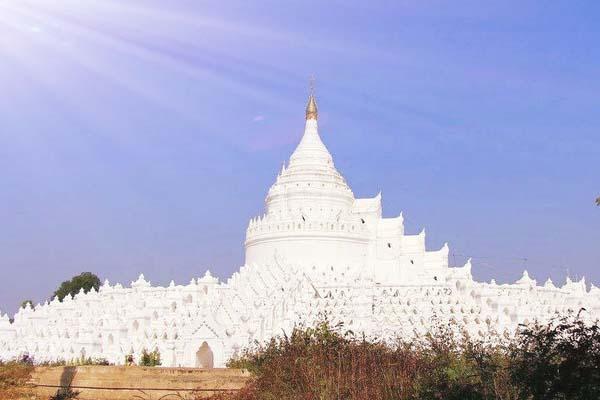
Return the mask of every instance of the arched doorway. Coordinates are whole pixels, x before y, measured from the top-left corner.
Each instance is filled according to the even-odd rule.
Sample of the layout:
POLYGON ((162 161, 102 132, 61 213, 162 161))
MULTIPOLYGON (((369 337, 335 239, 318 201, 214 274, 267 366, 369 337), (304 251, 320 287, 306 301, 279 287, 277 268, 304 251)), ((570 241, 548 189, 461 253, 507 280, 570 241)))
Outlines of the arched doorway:
POLYGON ((210 347, 207 342, 203 342, 199 349, 196 353, 196 368, 213 368, 214 360, 214 356, 212 351, 210 347))

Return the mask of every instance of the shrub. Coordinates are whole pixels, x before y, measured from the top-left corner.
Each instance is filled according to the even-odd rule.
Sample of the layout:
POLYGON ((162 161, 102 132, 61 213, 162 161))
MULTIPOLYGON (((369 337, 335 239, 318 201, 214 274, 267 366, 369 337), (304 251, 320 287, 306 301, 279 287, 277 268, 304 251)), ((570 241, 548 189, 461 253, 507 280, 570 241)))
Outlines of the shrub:
POLYGON ((72 362, 67 365, 79 366, 92 365, 105 366, 112 365, 105 358, 101 358, 81 357, 81 358, 73 360, 72 362))
POLYGON ((363 338, 357 338, 350 332, 342 333, 342 326, 333 327, 325 321, 314 328, 294 329, 291 334, 274 338, 263 344, 257 343, 238 357, 229 361, 228 367, 248 369, 255 377, 241 392, 234 394, 219 394, 214 399, 275 400, 370 399, 425 400, 509 400, 600 399, 600 326, 587 324, 576 318, 564 318, 545 325, 531 325, 522 328, 513 339, 503 344, 492 345, 470 339, 466 334, 455 335, 450 326, 437 327, 429 334, 407 343, 401 340, 393 344, 367 341, 363 338))
POLYGON ((80 392, 72 390, 73 389, 66 387, 68 388, 62 388, 57 391, 55 395, 50 397, 49 400, 70 400, 78 398, 80 392))
MULTIPOLYGON (((227 366, 248 368, 256 377, 252 385, 257 399, 360 399, 371 398, 378 399, 409 398, 415 392, 412 383, 416 378, 422 366, 415 357, 416 353, 407 345, 392 347, 380 342, 370 342, 362 338, 355 338, 352 332, 341 333, 343 326, 332 327, 328 322, 323 322, 314 328, 294 329, 291 334, 276 338, 245 352, 242 356, 230 362, 227 366)), ((249 394, 245 393, 243 398, 249 398, 249 394)))
POLYGON ((535 324, 524 329, 518 337, 511 355, 511 375, 514 382, 520 382, 519 392, 522 397, 534 400, 543 399, 600 399, 600 326, 586 324, 579 319, 561 318, 545 326, 535 324))
POLYGON ((133 354, 129 354, 124 357, 124 364, 127 365, 134 365, 134 356, 133 354))
POLYGON ((140 359, 139 365, 142 366, 148 366, 152 367, 156 366, 160 366, 161 364, 160 352, 156 348, 153 352, 149 352, 145 349, 143 349, 140 359))
POLYGON ((36 365, 49 367, 68 366, 81 366, 92 365, 107 366, 112 364, 104 358, 79 357, 81 358, 75 358, 69 361, 62 360, 48 361, 36 363, 36 365))

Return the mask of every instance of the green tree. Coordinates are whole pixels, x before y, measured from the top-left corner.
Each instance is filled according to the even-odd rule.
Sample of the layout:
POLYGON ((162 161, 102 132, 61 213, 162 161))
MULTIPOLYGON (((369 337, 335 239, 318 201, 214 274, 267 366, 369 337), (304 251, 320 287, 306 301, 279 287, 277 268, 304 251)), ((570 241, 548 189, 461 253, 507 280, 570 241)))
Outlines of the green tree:
POLYGON ((74 295, 83 289, 85 293, 89 292, 93 288, 97 290, 100 286, 100 279, 94 274, 90 272, 85 272, 74 277, 70 280, 64 281, 54 293, 52 297, 57 297, 60 302, 68 295, 74 295))
POLYGON ((29 304, 32 308, 34 305, 34 304, 32 300, 25 300, 21 303, 20 308, 26 308, 27 304, 29 304))

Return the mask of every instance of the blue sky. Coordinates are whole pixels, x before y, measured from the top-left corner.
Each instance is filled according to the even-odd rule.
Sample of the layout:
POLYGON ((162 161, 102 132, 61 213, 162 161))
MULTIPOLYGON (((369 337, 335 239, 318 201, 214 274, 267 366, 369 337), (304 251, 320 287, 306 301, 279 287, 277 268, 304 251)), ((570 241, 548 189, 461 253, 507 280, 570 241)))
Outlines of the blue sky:
POLYGON ((452 265, 460 265, 471 255, 476 278, 504 282, 517 280, 525 267, 538 282, 550 277, 561 284, 567 274, 600 283, 600 208, 593 205, 600 192, 600 111, 600 3, 596 1, 284 1, 30 1, 0 0, 0 310, 13 313, 22 299, 45 300, 62 281, 85 270, 104 278, 128 284, 142 271, 154 284, 185 283, 209 269, 225 279, 243 263, 243 241, 248 219, 261 212, 266 191, 301 136, 309 75, 316 75, 322 138, 357 196, 372 196, 382 189, 385 216, 405 215, 408 233, 426 228, 428 246, 434 250, 449 241, 452 265))

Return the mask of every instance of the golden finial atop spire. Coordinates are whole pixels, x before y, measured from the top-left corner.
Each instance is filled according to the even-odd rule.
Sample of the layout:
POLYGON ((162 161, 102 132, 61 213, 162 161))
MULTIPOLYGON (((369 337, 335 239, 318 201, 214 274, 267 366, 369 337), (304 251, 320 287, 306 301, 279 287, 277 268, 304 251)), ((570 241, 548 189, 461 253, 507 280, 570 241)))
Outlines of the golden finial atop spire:
POLYGON ((306 118, 307 120, 312 119, 317 120, 318 116, 318 112, 317 107, 315 96, 314 97, 315 88, 314 86, 315 80, 314 76, 311 76, 310 81, 310 91, 308 103, 306 107, 306 118))

